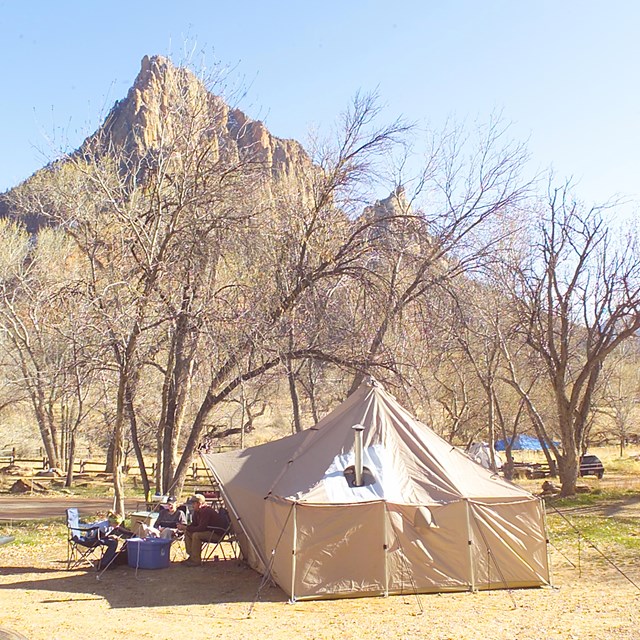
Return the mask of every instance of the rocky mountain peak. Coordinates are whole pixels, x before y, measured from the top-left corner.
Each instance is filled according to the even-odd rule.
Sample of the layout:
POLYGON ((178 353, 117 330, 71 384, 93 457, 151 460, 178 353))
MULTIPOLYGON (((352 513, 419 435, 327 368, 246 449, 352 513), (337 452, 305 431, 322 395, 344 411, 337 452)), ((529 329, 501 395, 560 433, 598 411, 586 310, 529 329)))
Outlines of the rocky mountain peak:
POLYGON ((274 178, 303 179, 312 162, 298 141, 282 139, 272 136, 264 124, 250 118, 240 110, 229 107, 222 98, 209 92, 203 82, 190 71, 181 67, 177 67, 167 58, 160 56, 146 56, 142 59, 140 71, 126 97, 115 104, 99 131, 86 141, 84 145, 92 145, 99 139, 118 149, 142 156, 167 140, 167 135, 179 129, 180 119, 184 117, 183 108, 188 104, 196 107, 193 111, 215 113, 216 134, 225 147, 240 157, 248 157, 271 169, 274 178))
MULTIPOLYGON (((317 171, 301 144, 296 141, 273 136, 262 122, 253 120, 240 110, 232 108, 220 97, 210 92, 202 81, 188 69, 176 66, 167 58, 160 56, 144 56, 137 77, 125 97, 115 103, 101 127, 84 141, 75 154, 97 155, 123 152, 128 161, 122 165, 127 172, 137 159, 153 158, 156 150, 163 144, 171 144, 172 136, 190 136, 195 117, 201 117, 201 126, 188 142, 193 145, 207 144, 221 155, 222 150, 233 159, 245 160, 262 168, 265 179, 260 183, 267 197, 275 193, 274 185, 284 182, 291 191, 306 200, 311 194, 311 178, 317 171)), ((13 216, 12 194, 19 186, 0 195, 0 217, 13 216)), ((25 184, 33 180, 46 180, 46 173, 64 164, 66 160, 60 159, 45 167, 26 180, 25 184)), ((35 232, 44 222, 37 213, 22 218, 29 230, 35 232)))

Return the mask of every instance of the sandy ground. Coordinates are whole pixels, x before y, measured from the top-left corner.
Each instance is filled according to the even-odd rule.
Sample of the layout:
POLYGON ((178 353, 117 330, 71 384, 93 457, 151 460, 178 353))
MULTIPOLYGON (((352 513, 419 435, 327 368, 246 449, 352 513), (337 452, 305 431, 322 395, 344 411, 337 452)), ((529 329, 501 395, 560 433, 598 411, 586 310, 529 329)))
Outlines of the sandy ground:
MULTIPOLYGON (((165 570, 138 570, 125 566, 99 575, 94 571, 66 571, 66 542, 58 540, 41 547, 12 543, 0 546, 0 629, 12 629, 32 640, 59 640, 71 638, 107 639, 116 636, 162 639, 183 637, 253 639, 363 639, 430 638, 437 639, 528 640, 640 638, 640 591, 591 549, 582 547, 578 565, 578 544, 561 552, 550 546, 555 588, 360 599, 289 603, 278 587, 267 586, 258 594, 262 577, 234 560, 210 562, 200 567, 185 567, 175 563, 165 570), (248 612, 258 597, 250 617, 248 612)), ((620 569, 640 586, 640 566, 630 562, 620 569)))
MULTIPOLYGON (((17 541, 0 546, 0 640, 6 640, 2 630, 14 630, 30 640, 65 640, 72 638, 110 639, 120 637, 161 640, 180 637, 267 640, 383 639, 486 640, 565 640, 640 639, 640 565, 629 552, 613 566, 594 550, 574 540, 557 547, 553 540, 549 548, 554 588, 501 591, 288 603, 286 595, 277 587, 267 586, 260 590, 261 576, 236 561, 210 562, 201 567, 188 568, 173 562, 169 569, 137 570, 126 566, 99 575, 94 571, 66 571, 66 541, 57 537, 45 545, 33 546, 21 540, 19 528, 3 525, 0 533, 14 533, 17 541)), ((62 517, 68 499, 48 496, 44 507, 36 504, 37 498, 27 499, 0 495, 0 518, 9 521, 27 517, 28 508, 43 513, 47 508, 62 517)), ((637 523, 640 536, 640 493, 600 507, 578 508, 573 513, 599 511, 598 515, 612 519, 623 518, 637 523)), ((629 488, 638 489, 636 478, 629 488)))

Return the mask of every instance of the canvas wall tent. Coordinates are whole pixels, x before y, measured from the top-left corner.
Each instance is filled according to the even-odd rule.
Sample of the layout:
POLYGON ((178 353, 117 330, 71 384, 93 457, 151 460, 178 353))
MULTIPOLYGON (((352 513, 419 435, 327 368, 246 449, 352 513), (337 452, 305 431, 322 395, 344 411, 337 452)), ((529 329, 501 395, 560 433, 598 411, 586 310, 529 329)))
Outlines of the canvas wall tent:
POLYGON ((268 573, 293 600, 403 593, 542 586, 549 583, 543 504, 539 499, 478 465, 411 416, 375 380, 367 380, 357 391, 313 428, 273 442, 233 452, 203 455, 232 512, 244 557, 259 572, 268 573), (354 425, 363 425, 364 486, 351 486, 354 461, 354 425))

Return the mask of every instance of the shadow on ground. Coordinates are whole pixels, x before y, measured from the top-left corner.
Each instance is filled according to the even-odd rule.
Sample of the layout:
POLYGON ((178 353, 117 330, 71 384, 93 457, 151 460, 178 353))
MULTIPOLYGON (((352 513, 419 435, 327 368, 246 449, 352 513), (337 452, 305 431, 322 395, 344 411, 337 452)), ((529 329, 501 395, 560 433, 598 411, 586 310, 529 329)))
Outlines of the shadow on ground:
POLYGON ((548 510, 550 512, 556 511, 563 515, 591 515, 609 518, 640 519, 640 495, 632 495, 627 497, 613 500, 603 501, 596 504, 556 508, 554 504, 553 500, 547 502, 548 510))
MULTIPOLYGON (((165 607, 246 602, 248 606, 258 595, 262 577, 245 565, 234 560, 204 563, 201 567, 186 567, 175 562, 167 569, 149 570, 135 569, 127 566, 119 567, 99 574, 94 571, 83 572, 66 570, 65 563, 59 568, 43 569, 24 566, 0 568, 0 576, 10 579, 0 582, 0 589, 40 590, 68 596, 48 597, 41 602, 58 602, 105 598, 112 608, 165 607)), ((287 598, 279 588, 268 585, 260 591, 258 599, 263 602, 286 602, 287 598)))

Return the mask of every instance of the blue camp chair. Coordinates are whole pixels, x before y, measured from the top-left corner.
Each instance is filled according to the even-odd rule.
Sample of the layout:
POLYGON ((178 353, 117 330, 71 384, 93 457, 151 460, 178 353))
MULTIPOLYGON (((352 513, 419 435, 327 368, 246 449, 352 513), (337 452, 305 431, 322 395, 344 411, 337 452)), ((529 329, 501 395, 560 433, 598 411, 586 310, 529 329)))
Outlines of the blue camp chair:
POLYGON ((70 507, 66 512, 68 532, 68 544, 67 569, 71 570, 83 565, 94 566, 94 561, 101 559, 105 548, 101 541, 101 537, 105 535, 110 526, 108 519, 91 523, 81 523, 79 515, 79 509, 70 507))

